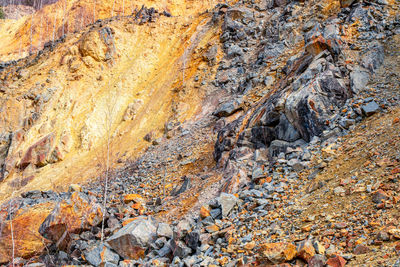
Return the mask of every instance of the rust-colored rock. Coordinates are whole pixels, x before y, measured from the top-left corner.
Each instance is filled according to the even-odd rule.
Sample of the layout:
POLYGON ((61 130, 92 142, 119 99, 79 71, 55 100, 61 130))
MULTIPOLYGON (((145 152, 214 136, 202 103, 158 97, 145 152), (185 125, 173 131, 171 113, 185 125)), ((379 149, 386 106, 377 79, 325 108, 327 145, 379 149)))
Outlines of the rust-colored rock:
POLYGON ((59 151, 54 151, 52 150, 54 143, 54 138, 55 140, 54 134, 49 134, 41 139, 33 145, 29 147, 22 159, 19 165, 20 169, 25 169, 30 163, 38 167, 42 167, 46 165, 50 162, 55 162, 59 160, 61 156, 59 155, 59 151))
POLYGON ((308 262, 315 254, 315 250, 312 244, 308 239, 307 241, 301 242, 298 248, 298 251, 297 256, 302 259, 308 262))
POLYGON ((209 216, 210 216, 210 207, 207 205, 203 205, 200 209, 200 217, 203 219, 209 216))
POLYGON ((328 261, 326 263, 327 266, 336 267, 342 267, 346 265, 346 261, 343 257, 339 256, 335 256, 335 257, 328 259, 328 261))
POLYGON ((141 196, 138 194, 129 194, 124 196, 124 202, 127 203, 133 202, 136 203, 141 203, 141 204, 145 203, 145 201, 142 196, 141 196))
MULTIPOLYGON (((39 235, 38 230, 40 225, 50 213, 55 204, 52 203, 42 203, 29 208, 17 211, 17 212, 13 218, 12 223, 13 233, 15 245, 15 257, 29 258, 42 252, 46 244, 46 240, 39 235)), ((8 262, 12 259, 12 249, 11 226, 10 221, 3 221, 6 216, 0 216, 0 264, 8 262)))
POLYGON ((55 207, 51 213, 40 226, 39 231, 42 236, 58 244, 61 249, 69 244, 69 233, 79 233, 84 230, 88 230, 93 226, 98 225, 102 219, 102 209, 95 199, 79 192, 75 192, 71 194, 70 198, 63 200, 55 207))
POLYGON ((296 246, 290 243, 286 243, 280 242, 278 243, 265 243, 261 245, 259 251, 260 255, 263 260, 267 260, 275 264, 283 263, 291 260, 295 257, 297 253, 296 246))

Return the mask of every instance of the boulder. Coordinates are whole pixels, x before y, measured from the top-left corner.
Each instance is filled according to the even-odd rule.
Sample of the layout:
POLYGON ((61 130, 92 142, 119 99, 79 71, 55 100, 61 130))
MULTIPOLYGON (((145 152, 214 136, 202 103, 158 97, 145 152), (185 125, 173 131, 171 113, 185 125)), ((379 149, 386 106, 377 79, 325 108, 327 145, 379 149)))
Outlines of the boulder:
POLYGON ((186 245, 183 241, 179 240, 175 241, 176 240, 172 240, 171 244, 171 248, 173 252, 173 255, 178 257, 180 258, 184 258, 191 254, 192 250, 187 246, 186 245))
POLYGON ((334 74, 331 70, 326 70, 316 77, 315 82, 307 84, 289 95, 286 100, 285 107, 285 113, 288 119, 299 132, 304 140, 310 141, 312 137, 320 135, 326 127, 326 120, 332 115, 330 109, 331 105, 337 106, 341 107, 350 95, 350 93, 342 80, 336 78, 334 74))
POLYGON ((80 192, 74 192, 66 199, 60 201, 40 226, 39 233, 46 238, 57 244, 57 245, 60 250, 64 250, 70 242, 70 233, 78 234, 86 230, 90 230, 91 227, 99 225, 102 220, 103 213, 101 205, 97 202, 95 198, 80 192))
POLYGON ((143 257, 146 250, 157 235, 157 222, 151 218, 142 217, 135 220, 125 226, 119 230, 107 240, 107 242, 113 250, 117 252, 121 256, 125 259, 138 259, 143 257))
POLYGON ((290 147, 290 143, 282 140, 276 140, 272 141, 269 147, 268 152, 269 150, 269 155, 271 158, 276 157, 281 153, 285 153, 288 147, 290 147))
MULTIPOLYGON (((15 258, 21 257, 22 258, 29 258, 39 254, 43 251, 48 243, 42 238, 38 232, 38 229, 40 225, 50 213, 54 206, 52 202, 48 202, 35 205, 28 208, 19 210, 13 215, 12 222, 13 235, 15 244, 14 252, 15 254, 15 258)), ((0 265, 12 261, 12 244, 11 225, 11 221, 6 219, 8 213, 3 213, 0 209, 0 265)))

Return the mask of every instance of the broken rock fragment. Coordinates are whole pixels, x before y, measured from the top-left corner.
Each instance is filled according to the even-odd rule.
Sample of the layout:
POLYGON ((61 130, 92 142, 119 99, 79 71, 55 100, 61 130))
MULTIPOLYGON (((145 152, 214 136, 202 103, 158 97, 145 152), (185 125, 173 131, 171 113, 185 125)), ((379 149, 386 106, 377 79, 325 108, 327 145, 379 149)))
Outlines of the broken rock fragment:
POLYGON ((280 242, 278 243, 265 243, 260 246, 260 250, 259 251, 261 258, 275 264, 283 263, 291 260, 296 256, 297 252, 295 245, 294 245, 290 243, 284 243, 280 242))
POLYGON ((69 234, 76 233, 78 234, 85 230, 90 230, 92 226, 97 226, 101 221, 103 216, 101 205, 92 197, 80 192, 73 192, 70 197, 59 202, 50 214, 40 226, 39 231, 41 235, 57 244, 58 248, 62 250, 68 245, 70 239, 69 234))
POLYGON ((107 240, 107 242, 111 247, 114 250, 121 256, 125 259, 138 259, 143 257, 147 248, 148 248, 151 242, 156 238, 157 234, 157 222, 151 218, 142 217, 135 220, 125 226, 118 231, 107 240))

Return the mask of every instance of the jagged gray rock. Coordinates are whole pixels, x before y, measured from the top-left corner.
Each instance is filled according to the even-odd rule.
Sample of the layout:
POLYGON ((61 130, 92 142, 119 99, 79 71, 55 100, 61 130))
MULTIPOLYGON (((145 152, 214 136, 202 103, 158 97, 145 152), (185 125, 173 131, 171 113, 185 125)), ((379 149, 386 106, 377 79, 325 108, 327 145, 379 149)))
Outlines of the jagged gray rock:
POLYGON ((230 212, 236 204, 238 200, 237 197, 231 194, 223 193, 222 192, 219 198, 219 202, 221 206, 222 212, 222 216, 224 217, 228 216, 230 212))
POLYGON ((144 251, 156 237, 157 226, 157 222, 150 218, 139 218, 128 224, 119 230, 107 240, 107 242, 113 250, 114 250, 121 256, 126 259, 135 259, 139 258, 144 251))
POLYGON ((94 266, 103 266, 106 264, 118 264, 120 257, 107 246, 103 244, 98 244, 94 246, 93 246, 84 252, 85 257, 88 262, 94 266))

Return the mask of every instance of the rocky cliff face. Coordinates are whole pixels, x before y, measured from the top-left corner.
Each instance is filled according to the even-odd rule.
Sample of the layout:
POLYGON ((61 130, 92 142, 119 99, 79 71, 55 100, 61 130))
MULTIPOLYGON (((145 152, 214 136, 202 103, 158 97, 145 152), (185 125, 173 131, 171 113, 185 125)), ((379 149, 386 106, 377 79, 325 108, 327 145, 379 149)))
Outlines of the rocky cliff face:
MULTIPOLYGON (((94 266, 221 266, 286 264, 290 265, 329 266, 359 265, 371 261, 379 266, 385 260, 388 266, 396 262, 400 225, 395 221, 399 214, 395 208, 400 192, 396 182, 399 177, 399 75, 399 3, 394 1, 295 1, 260 0, 223 3, 196 1, 163 1, 136 3, 132 14, 100 20, 87 26, 71 28, 62 38, 47 43, 41 51, 16 61, 1 64, 0 200, 4 202, 0 211, 0 263, 21 264, 32 262, 51 266, 90 264, 94 266)), ((13 27, 5 21, 2 27, 9 27, 9 35, 26 33, 28 18, 22 18, 13 27)), ((99 5, 98 18, 106 18, 111 9, 121 15, 121 2, 117 7, 106 1, 99 5)), ((90 8, 89 3, 71 2, 66 6, 70 19, 78 16, 78 6, 90 8)), ((0 53, 5 59, 16 56, 16 47, 1 46, 0 53)), ((37 18, 60 6, 59 1, 38 11, 31 18, 37 18)), ((16 41, 8 36, 4 43, 16 41)))

